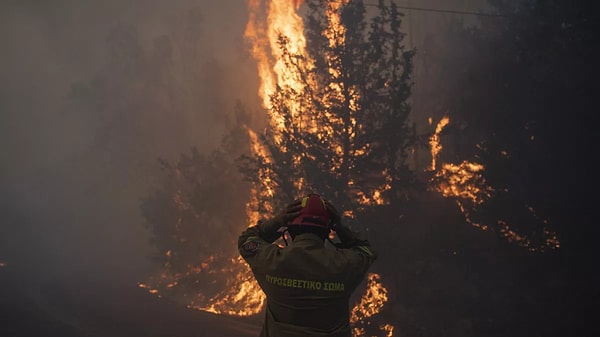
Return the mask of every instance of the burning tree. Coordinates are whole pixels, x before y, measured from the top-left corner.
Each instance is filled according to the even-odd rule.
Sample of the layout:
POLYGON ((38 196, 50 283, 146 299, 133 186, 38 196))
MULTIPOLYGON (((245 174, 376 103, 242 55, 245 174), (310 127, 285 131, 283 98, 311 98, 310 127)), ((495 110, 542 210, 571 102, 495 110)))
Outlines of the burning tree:
MULTIPOLYGON (((341 209, 363 211, 373 206, 390 204, 406 195, 409 188, 415 182, 413 170, 409 169, 408 160, 415 143, 415 137, 409 121, 412 60, 415 51, 406 48, 403 43, 405 34, 401 31, 402 15, 392 1, 389 5, 380 0, 376 13, 367 13, 363 1, 309 1, 306 5, 306 27, 287 35, 281 31, 271 40, 270 51, 278 61, 274 69, 277 84, 261 90, 268 113, 268 127, 257 137, 254 155, 244 157, 243 168, 248 179, 256 186, 259 212, 269 212, 274 208, 273 195, 279 200, 289 200, 309 191, 316 191, 335 201, 341 209)), ((269 47, 255 39, 255 55, 260 63, 269 47)), ((246 35, 252 35, 259 25, 251 23, 246 35)), ((358 216, 349 210, 346 215, 358 216)))
POLYGON ((239 104, 236 112, 237 126, 225 137, 221 148, 207 154, 201 153, 194 149, 188 154, 183 154, 173 163, 160 159, 162 172, 154 190, 142 200, 141 208, 147 227, 151 230, 160 270, 155 276, 139 285, 160 296, 168 298, 193 308, 213 312, 244 316, 254 314, 261 310, 264 296, 250 275, 247 267, 238 256, 236 241, 240 226, 247 223, 246 205, 249 186, 245 185, 240 176, 234 160, 248 143, 246 130, 248 117, 239 104))
MULTIPOLYGON (((413 137, 407 126, 409 109, 406 100, 410 91, 410 75, 412 51, 406 51, 402 45, 403 35, 400 31, 401 15, 394 6, 388 8, 380 4, 379 14, 371 20, 371 28, 367 29, 367 14, 361 1, 349 3, 310 3, 308 9, 310 46, 298 45, 298 41, 305 41, 303 28, 292 35, 277 34, 274 50, 277 67, 266 67, 280 73, 273 91, 263 90, 269 107, 269 127, 260 135, 248 127, 247 115, 240 108, 237 112, 238 123, 220 150, 205 155, 195 151, 183 155, 173 163, 161 162, 163 173, 157 189, 143 200, 142 210, 156 241, 160 270, 155 276, 140 285, 155 294, 179 301, 191 307, 212 312, 236 315, 252 315, 261 311, 264 297, 246 265, 239 260, 234 242, 242 226, 254 223, 259 211, 263 214, 272 211, 274 191, 278 193, 277 200, 284 200, 314 187, 334 200, 345 209, 353 207, 364 210, 369 206, 381 205, 400 195, 390 193, 391 186, 408 185, 410 179, 401 175, 409 172, 406 161, 413 137), (236 169, 241 169, 252 185, 243 185, 236 169), (236 156, 243 160, 238 168, 233 160, 236 156), (252 150, 252 154, 244 154, 244 149, 252 150)), ((370 302, 384 303, 387 299, 384 287, 376 274, 354 316, 364 324, 381 308, 370 308, 370 302)), ((271 1, 271 11, 278 9, 294 9, 288 1, 271 1)), ((246 33, 251 40, 252 20, 246 33)), ((379 329, 388 332, 394 328, 388 325, 379 329)), ((257 43, 255 51, 265 46, 257 43)))
MULTIPOLYGON (((502 110, 488 110, 496 119, 482 127, 478 115, 489 108, 488 95, 496 91, 498 102, 511 102, 503 90, 519 90, 522 76, 500 91, 498 83, 488 82, 487 67, 478 73, 482 82, 457 86, 455 76, 448 76, 453 88, 468 88, 482 95, 473 95, 482 106, 443 105, 453 113, 453 124, 443 117, 431 135, 432 163, 428 182, 435 192, 411 203, 407 213, 404 201, 410 197, 419 164, 409 166, 411 151, 419 145, 409 119, 413 51, 403 46, 402 15, 394 4, 380 4, 367 12, 362 1, 311 1, 300 7, 302 1, 278 0, 249 0, 250 18, 246 33, 258 65, 261 82, 260 94, 268 114, 268 126, 261 133, 240 125, 229 149, 249 147, 251 153, 241 156, 241 171, 251 185, 240 185, 231 151, 220 151, 207 155, 191 152, 173 164, 163 163, 166 174, 164 185, 145 200, 145 214, 156 236, 162 267, 158 280, 140 285, 165 296, 180 296, 188 306, 214 312, 241 315, 257 314, 265 300, 245 266, 236 259, 238 252, 223 250, 223 246, 231 244, 244 224, 253 224, 259 214, 267 214, 282 202, 314 189, 331 199, 351 217, 369 218, 370 233, 380 247, 383 276, 373 274, 368 277, 366 293, 352 310, 355 335, 392 334, 395 327, 404 334, 464 336, 514 321, 502 315, 534 300, 521 285, 530 281, 524 276, 515 276, 513 266, 535 267, 546 256, 530 254, 503 243, 511 241, 527 247, 530 243, 494 215, 505 214, 505 219, 527 219, 524 215, 498 206, 513 205, 515 200, 497 192, 503 190, 498 178, 519 178, 519 175, 506 175, 507 156, 502 142, 495 143, 493 152, 482 151, 479 134, 494 136, 498 121, 509 123, 523 111, 514 109, 508 117, 502 110), (441 137, 446 141, 451 132, 441 133, 446 126, 460 130, 455 151, 442 150, 441 137), (495 238, 487 231, 474 231, 465 221, 485 229, 487 224, 498 225, 507 240, 495 238), (220 191, 219 202, 205 203, 205 195, 220 191), (472 121, 468 128, 478 136, 469 136, 461 126, 460 119, 472 121), (236 200, 225 208, 221 201, 236 200), (301 8, 306 11, 303 19, 297 14, 301 8), (380 220, 388 226, 372 226, 380 220), (396 220, 399 215, 405 216, 402 222, 396 220), (387 311, 379 312, 387 302, 387 311)), ((464 49, 469 61, 473 58, 466 42, 448 47, 447 53, 464 49)), ((454 91, 445 92, 449 100, 465 101, 454 91)), ((555 240, 546 240, 547 247, 558 247, 555 240)), ((482 59, 494 62, 496 58, 486 54, 482 59)), ((538 216, 529 207, 525 216, 538 216)), ((495 53, 498 48, 477 48, 495 53)), ((450 64, 443 69, 464 69, 450 64)), ((500 133, 510 137, 511 127, 500 133)), ((549 231, 540 237, 554 238, 549 231)), ((501 66, 497 74, 508 73, 501 66)), ((445 93, 435 87, 436 96, 445 93)), ((431 81, 440 82, 437 73, 431 81)), ((539 188, 541 198, 547 191, 539 188)))
MULTIPOLYGON (((413 51, 404 46, 404 34, 401 30, 402 16, 395 4, 380 1, 374 12, 367 11, 363 1, 307 1, 302 19, 287 0, 268 1, 265 22, 260 15, 264 9, 260 1, 250 1, 251 16, 246 33, 258 64, 261 81, 260 93, 268 114, 267 127, 260 133, 251 132, 253 153, 242 157, 241 169, 253 187, 253 201, 250 205, 254 214, 267 215, 277 209, 277 203, 286 202, 304 193, 317 192, 332 200, 352 220, 367 214, 379 214, 379 218, 371 218, 370 225, 356 221, 366 230, 371 230, 374 223, 387 221, 383 212, 374 212, 386 207, 399 215, 398 201, 409 198, 410 190, 416 183, 416 175, 409 165, 409 158, 416 144, 416 139, 409 117, 413 51)), ((377 325, 377 316, 387 299, 386 289, 378 282, 379 275, 373 274, 360 303, 354 308, 352 321, 355 335, 392 334, 393 326, 383 321, 377 325)))
POLYGON ((415 112, 438 115, 445 124, 442 137, 446 148, 441 154, 434 183, 443 195, 454 199, 465 215, 466 221, 478 228, 492 231, 507 241, 533 252, 545 252, 560 248, 562 240, 556 231, 558 224, 558 211, 563 203, 565 179, 555 179, 557 173, 550 169, 568 161, 556 153, 571 153, 566 142, 554 135, 562 133, 566 125, 555 121, 553 111, 567 111, 571 101, 580 102, 579 93, 569 90, 571 74, 578 72, 562 65, 583 63, 575 61, 584 53, 573 53, 570 48, 582 42, 572 36, 583 33, 584 21, 574 15, 582 9, 578 3, 562 4, 540 1, 490 1, 490 5, 503 19, 482 17, 476 29, 456 19, 450 20, 440 34, 427 36, 421 49, 428 52, 422 63, 423 73, 419 78, 419 91, 415 91, 415 112), (464 195, 467 178, 471 179, 469 198, 464 195), (572 21, 576 30, 559 28, 572 21), (563 92, 571 94, 578 98, 564 99, 563 92))

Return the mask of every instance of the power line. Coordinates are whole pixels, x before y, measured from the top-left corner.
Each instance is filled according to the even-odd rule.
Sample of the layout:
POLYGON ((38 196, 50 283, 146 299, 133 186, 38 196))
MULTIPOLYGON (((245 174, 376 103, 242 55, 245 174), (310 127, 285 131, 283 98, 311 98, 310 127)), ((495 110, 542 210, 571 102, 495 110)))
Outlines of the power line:
MULTIPOLYGON (((415 7, 401 6, 397 5, 396 7, 402 9, 431 12, 444 13, 454 14, 469 15, 479 16, 494 17, 507 17, 510 15, 500 14, 489 13, 477 12, 465 11, 453 10, 441 9, 427 8, 415 7)), ((375 4, 364 4, 370 6, 378 6, 375 4)))
MULTIPOLYGON (((396 4, 396 7, 400 9, 412 10, 419 11, 440 13, 451 14, 468 15, 488 17, 510 17, 515 15, 500 14, 494 13, 477 12, 469 11, 452 10, 448 9, 426 8, 422 7, 402 6, 396 4)), ((379 4, 371 3, 367 3, 363 2, 363 6, 375 7, 379 7, 379 4)), ((337 1, 330 1, 343 4, 347 2, 337 1)), ((384 5, 384 7, 389 7, 388 5, 384 5)))

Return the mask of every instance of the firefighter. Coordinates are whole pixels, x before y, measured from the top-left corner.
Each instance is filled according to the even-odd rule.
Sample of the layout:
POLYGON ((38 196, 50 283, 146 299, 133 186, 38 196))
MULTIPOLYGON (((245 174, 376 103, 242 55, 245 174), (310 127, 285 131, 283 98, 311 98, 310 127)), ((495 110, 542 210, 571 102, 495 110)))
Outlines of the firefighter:
POLYGON ((368 269, 377 257, 368 241, 360 238, 358 234, 342 223, 340 214, 329 201, 316 194, 310 194, 287 205, 285 209, 271 219, 260 221, 255 225, 248 228, 239 236, 238 245, 239 252, 251 268, 254 276, 266 295, 267 305, 260 337, 325 336, 351 336, 349 299, 351 295, 364 278, 368 269), (292 241, 284 246, 273 243, 287 231, 292 241), (339 239, 332 246, 326 243, 332 230, 339 239))

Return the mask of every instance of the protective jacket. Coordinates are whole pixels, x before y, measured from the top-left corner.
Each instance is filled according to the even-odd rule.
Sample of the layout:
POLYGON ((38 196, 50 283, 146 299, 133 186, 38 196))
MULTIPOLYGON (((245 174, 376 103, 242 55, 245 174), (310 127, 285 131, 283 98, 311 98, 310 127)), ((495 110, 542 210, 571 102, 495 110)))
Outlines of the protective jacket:
POLYGON ((357 234, 345 227, 337 232, 342 244, 337 247, 326 245, 318 235, 311 233, 298 234, 288 246, 282 247, 273 243, 279 236, 274 229, 259 222, 256 226, 250 227, 241 234, 238 241, 238 247, 241 255, 250 266, 257 281, 267 296, 266 315, 260 336, 265 337, 336 336, 351 337, 351 328, 349 322, 349 299, 351 295, 364 278, 367 270, 377 257, 368 241, 359 239, 357 234))

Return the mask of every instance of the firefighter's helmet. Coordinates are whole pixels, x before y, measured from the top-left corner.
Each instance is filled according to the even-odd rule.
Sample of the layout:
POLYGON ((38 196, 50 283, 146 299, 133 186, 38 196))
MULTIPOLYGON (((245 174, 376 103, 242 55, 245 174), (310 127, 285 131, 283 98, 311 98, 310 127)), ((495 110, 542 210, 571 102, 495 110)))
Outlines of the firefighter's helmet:
POLYGON ((302 208, 299 215, 289 223, 289 226, 299 225, 304 226, 320 227, 322 228, 329 229, 331 225, 331 215, 326 206, 325 200, 319 194, 310 194, 302 198, 302 208))

